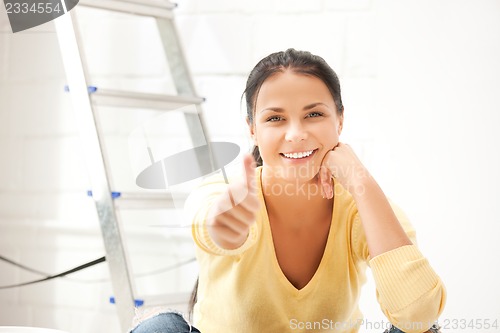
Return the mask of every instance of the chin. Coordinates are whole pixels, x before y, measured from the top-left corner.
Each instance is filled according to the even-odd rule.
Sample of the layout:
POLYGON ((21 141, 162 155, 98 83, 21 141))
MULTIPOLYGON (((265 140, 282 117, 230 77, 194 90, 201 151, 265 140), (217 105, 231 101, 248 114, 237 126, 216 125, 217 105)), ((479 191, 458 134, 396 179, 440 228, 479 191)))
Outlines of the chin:
POLYGON ((270 176, 272 174, 273 178, 280 179, 289 182, 294 182, 303 183, 312 181, 317 179, 319 167, 314 167, 310 165, 304 165, 302 166, 276 166, 268 167, 270 172, 269 171, 270 176))

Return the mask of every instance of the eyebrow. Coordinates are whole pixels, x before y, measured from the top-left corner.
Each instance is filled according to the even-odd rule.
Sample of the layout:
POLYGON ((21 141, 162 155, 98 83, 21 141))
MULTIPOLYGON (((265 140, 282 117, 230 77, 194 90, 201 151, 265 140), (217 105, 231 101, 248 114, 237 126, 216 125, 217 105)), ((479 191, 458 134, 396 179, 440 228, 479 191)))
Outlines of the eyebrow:
MULTIPOLYGON (((324 106, 328 108, 329 107, 325 104, 321 102, 317 102, 315 103, 309 104, 303 107, 303 111, 306 111, 311 109, 315 107, 320 105, 324 106)), ((268 110, 280 113, 281 113, 285 112, 283 108, 275 107, 269 107, 260 111, 260 113, 261 113, 268 110)))

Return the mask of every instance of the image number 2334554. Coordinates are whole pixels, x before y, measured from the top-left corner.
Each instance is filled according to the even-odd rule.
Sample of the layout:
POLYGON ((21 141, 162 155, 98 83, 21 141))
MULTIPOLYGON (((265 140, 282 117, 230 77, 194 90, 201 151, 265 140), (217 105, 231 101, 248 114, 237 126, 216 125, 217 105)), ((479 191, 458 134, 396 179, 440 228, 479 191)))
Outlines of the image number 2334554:
POLYGON ((8 14, 25 14, 30 13, 41 14, 45 13, 50 14, 54 12, 58 14, 64 12, 60 3, 55 3, 55 7, 52 7, 54 4, 50 2, 42 3, 28 3, 26 2, 22 3, 19 2, 15 3, 6 3, 5 6, 8 14))
POLYGON ((63 15, 76 6, 79 0, 4 0, 6 10, 13 33, 29 29, 53 20, 58 17, 63 15))

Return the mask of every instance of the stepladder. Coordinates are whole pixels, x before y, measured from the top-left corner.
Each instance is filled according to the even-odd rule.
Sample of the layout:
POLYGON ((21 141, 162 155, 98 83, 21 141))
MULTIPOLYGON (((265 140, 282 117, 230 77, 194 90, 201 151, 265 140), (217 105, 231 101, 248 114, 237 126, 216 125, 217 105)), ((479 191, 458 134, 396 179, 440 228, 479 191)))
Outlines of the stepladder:
MULTIPOLYGON (((203 98, 197 96, 174 20, 175 5, 168 1, 144 0, 83 0, 72 10, 55 21, 70 96, 81 139, 81 145, 88 172, 92 199, 94 201, 106 253, 114 301, 122 331, 126 331, 131 327, 136 307, 144 302, 148 305, 186 304, 197 275, 188 227, 179 220, 179 212, 188 193, 191 174, 182 178, 169 176, 166 158, 197 148, 193 163, 199 163, 200 176, 221 168, 215 149, 232 150, 227 146, 211 146, 202 113, 203 98), (165 266, 164 273, 171 275, 139 283, 137 278, 147 279, 145 272, 154 272, 165 266), (139 177, 146 172, 148 183, 139 177), (184 263, 183 269, 169 270, 184 263), (161 250, 156 244, 166 245, 161 250)), ((178 167, 184 168, 181 162, 175 161, 178 167)), ((239 153, 233 149, 232 155, 239 153)))

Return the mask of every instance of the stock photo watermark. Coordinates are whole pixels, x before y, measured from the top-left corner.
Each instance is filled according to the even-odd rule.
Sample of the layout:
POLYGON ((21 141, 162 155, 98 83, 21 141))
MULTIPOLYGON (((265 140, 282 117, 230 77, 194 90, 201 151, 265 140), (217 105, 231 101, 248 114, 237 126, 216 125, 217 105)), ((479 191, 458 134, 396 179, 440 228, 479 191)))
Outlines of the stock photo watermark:
MULTIPOLYGON (((319 321, 300 321, 296 319, 291 319, 289 324, 291 330, 299 330, 322 331, 327 330, 331 331, 353 329, 373 330, 382 331, 391 328, 392 324, 388 321, 383 320, 377 321, 372 321, 364 319, 345 321, 336 321, 326 318, 319 321)), ((417 322, 408 322, 401 325, 400 329, 407 330, 423 330, 427 323, 417 322)))
POLYGON ((14 33, 26 30, 35 27, 53 20, 65 14, 75 7, 78 4, 79 0, 4 0, 5 7, 10 23, 11 28, 14 33))
MULTIPOLYGON (((350 321, 335 321, 327 318, 317 321, 301 321, 297 319, 291 319, 289 325, 291 330, 312 331, 323 331, 327 330, 331 331, 352 329, 356 328, 362 331, 374 331, 381 332, 390 329, 392 325, 389 321, 383 320, 374 321, 365 319, 354 320, 350 321)), ((445 318, 432 323, 428 322, 404 322, 398 324, 398 328, 403 331, 410 330, 424 330, 433 325, 435 325, 442 330, 467 331, 476 330, 497 330, 500 326, 498 318, 445 318)))
MULTIPOLYGON (((263 189, 264 195, 279 196, 283 195, 290 196, 302 196, 309 200, 318 195, 322 194, 319 182, 304 181, 304 179, 317 179, 314 177, 319 177, 320 168, 325 168, 324 166, 315 168, 313 164, 296 167, 288 167, 276 166, 270 167, 270 174, 276 179, 285 179, 288 181, 274 183, 270 186, 263 189)), ((359 170, 350 166, 345 167, 332 167, 333 174, 337 177, 357 179, 365 178, 370 176, 363 170, 359 170)), ((337 182, 332 190, 335 195, 339 195, 347 190, 354 192, 350 194, 363 195, 367 189, 360 183, 355 186, 350 186, 346 189, 337 182)))

